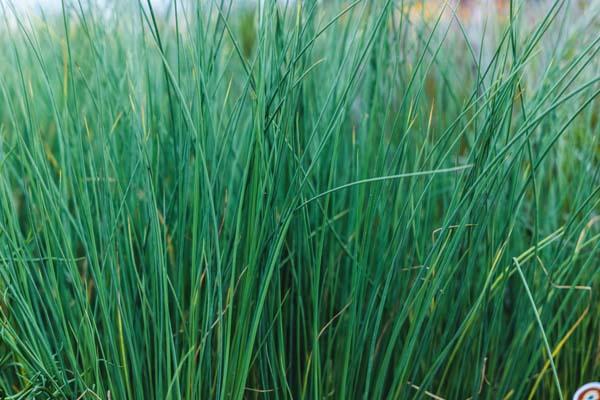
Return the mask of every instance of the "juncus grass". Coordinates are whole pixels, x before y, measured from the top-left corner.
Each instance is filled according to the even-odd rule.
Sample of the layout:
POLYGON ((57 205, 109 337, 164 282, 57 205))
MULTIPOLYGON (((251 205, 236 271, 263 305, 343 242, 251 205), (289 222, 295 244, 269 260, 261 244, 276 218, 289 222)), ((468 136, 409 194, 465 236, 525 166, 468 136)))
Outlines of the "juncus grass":
POLYGON ((381 398, 486 399, 569 398, 577 387, 600 376, 598 283, 600 279, 600 102, 600 3, 511 1, 473 26, 457 4, 401 0, 239 2, 220 0, 154 2, 63 0, 60 12, 24 12, 14 0, 2 0, 0 87, 0 397, 8 399, 104 399, 381 398))

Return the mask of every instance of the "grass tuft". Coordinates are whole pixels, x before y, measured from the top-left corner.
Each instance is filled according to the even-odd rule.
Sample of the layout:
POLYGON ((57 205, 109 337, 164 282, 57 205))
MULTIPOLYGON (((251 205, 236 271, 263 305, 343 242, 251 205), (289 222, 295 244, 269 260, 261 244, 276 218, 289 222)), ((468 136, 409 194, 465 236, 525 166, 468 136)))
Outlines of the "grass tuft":
POLYGON ((570 398, 578 387, 600 377, 600 303, 597 292, 600 282, 600 2, 510 0, 487 14, 483 7, 422 0, 290 1, 169 0, 163 8, 155 1, 62 1, 60 10, 27 12, 14 0, 0 0, 0 230, 0 399, 183 399, 392 398, 477 399, 570 398))

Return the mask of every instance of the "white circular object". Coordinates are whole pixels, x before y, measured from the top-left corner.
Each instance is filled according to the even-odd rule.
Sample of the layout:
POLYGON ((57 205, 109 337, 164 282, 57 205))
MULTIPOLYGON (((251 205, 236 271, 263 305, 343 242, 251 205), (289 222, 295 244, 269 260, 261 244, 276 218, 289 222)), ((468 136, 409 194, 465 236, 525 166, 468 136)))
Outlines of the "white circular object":
POLYGON ((575 393, 572 400, 600 400, 600 382, 590 382, 580 387, 575 393))

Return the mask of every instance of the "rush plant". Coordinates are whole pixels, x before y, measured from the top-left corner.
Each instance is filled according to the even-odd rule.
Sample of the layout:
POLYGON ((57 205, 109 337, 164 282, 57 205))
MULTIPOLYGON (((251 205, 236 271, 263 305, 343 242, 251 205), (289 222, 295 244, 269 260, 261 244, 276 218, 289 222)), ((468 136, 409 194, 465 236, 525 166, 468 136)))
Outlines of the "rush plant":
POLYGON ((16 0, 0 0, 3 23, 0 53, 0 399, 409 399, 481 399, 570 398, 577 387, 600 376, 600 99, 600 2, 511 1, 476 27, 459 4, 403 0, 266 0, 254 3, 229 0, 170 1, 165 6, 149 0, 106 1, 64 0, 59 11, 24 12, 16 0))

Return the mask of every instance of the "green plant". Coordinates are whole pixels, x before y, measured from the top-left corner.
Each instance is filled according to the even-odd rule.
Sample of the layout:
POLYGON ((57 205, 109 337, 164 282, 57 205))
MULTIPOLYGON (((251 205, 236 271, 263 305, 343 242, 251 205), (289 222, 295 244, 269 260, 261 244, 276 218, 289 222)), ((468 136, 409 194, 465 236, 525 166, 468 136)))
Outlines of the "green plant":
POLYGON ((599 17, 598 3, 583 12, 566 1, 554 1, 531 23, 527 3, 511 2, 505 19, 490 19, 482 31, 474 33, 456 19, 452 8, 444 3, 426 18, 407 0, 262 2, 249 12, 228 1, 171 2, 160 14, 149 2, 64 2, 61 16, 24 14, 9 0, 1 0, 4 17, 0 69, 0 394, 6 398, 196 399, 201 398, 566 398, 581 384, 600 376, 598 298, 600 250, 599 17))

